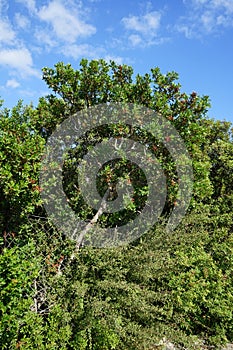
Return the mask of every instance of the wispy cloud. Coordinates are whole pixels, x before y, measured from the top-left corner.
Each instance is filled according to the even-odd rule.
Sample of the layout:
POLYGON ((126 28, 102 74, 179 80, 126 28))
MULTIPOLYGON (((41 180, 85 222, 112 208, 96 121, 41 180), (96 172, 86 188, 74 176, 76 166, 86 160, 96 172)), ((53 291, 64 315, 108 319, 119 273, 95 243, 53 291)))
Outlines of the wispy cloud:
POLYGON ((9 44, 13 43, 14 38, 15 40, 16 34, 7 18, 3 19, 0 19, 0 43, 9 44))
MULTIPOLYGON (((233 4, 232 0, 193 0, 188 3, 192 3, 191 4, 197 7, 203 6, 203 5, 208 7, 212 9, 217 9, 217 10, 221 9, 228 13, 232 13, 233 11, 233 4)), ((187 0, 183 0, 185 1, 183 2, 187 4, 188 2, 187 0)))
POLYGON ((122 56, 107 55, 103 58, 108 62, 113 61, 120 65, 121 65, 125 62, 125 58, 121 57, 122 56))
MULTIPOLYGON (((8 15, 9 7, 9 1, 0 1, 0 66, 3 66, 8 72, 9 76, 15 75, 19 78, 23 78, 31 76, 40 77, 40 72, 36 69, 34 67, 33 61, 31 53, 27 47, 27 45, 19 34, 21 29, 26 29, 26 27, 30 25, 30 21, 28 17, 25 16, 18 12, 11 19, 8 15)), ((19 82, 17 80, 9 78, 6 83, 6 87, 10 88, 14 88, 18 87, 19 82)), ((28 3, 31 1, 26 1, 24 2, 28 3)))
POLYGON ((25 16, 18 12, 15 15, 15 20, 17 27, 21 29, 25 29, 29 27, 30 26, 30 22, 29 18, 25 16))
POLYGON ((86 39, 96 33, 96 28, 92 24, 88 23, 88 11, 79 0, 48 0, 44 2, 42 7, 41 2, 33 0, 15 0, 15 2, 22 4, 21 10, 17 10, 13 16, 9 17, 9 5, 8 1, 0 0, 0 64, 8 74, 9 78, 6 87, 10 88, 17 87, 17 80, 11 79, 12 76, 17 78, 19 81, 30 76, 41 78, 41 73, 34 65, 32 53, 40 56, 46 52, 51 52, 75 59, 83 57, 92 57, 101 56, 101 53, 107 54, 94 46, 85 42, 86 39), (29 27, 31 31, 30 39, 26 40, 29 27))
POLYGON ((150 33, 152 31, 155 33, 158 29, 160 25, 161 14, 156 11, 152 11, 154 12, 147 13, 146 15, 139 17, 141 16, 133 16, 125 17, 121 20, 125 26, 125 28, 131 30, 144 34, 150 33))
POLYGON ((0 50, 0 65, 6 66, 16 72, 18 73, 16 74, 22 77, 31 76, 41 77, 40 76, 40 72, 33 67, 33 63, 31 54, 29 50, 25 48, 18 49, 14 49, 8 48, 10 49, 4 49, 0 50))
POLYGON ((28 10, 31 13, 29 14, 33 14, 37 12, 36 5, 36 1, 34 0, 16 0, 16 2, 23 4, 28 10))
POLYGON ((133 45, 131 46, 137 47, 135 46, 140 46, 143 42, 142 36, 138 34, 130 34, 128 38, 130 42, 133 45))
POLYGON ((58 41, 52 36, 50 32, 40 27, 38 27, 35 29, 34 36, 39 46, 41 52, 43 47, 44 47, 49 51, 50 49, 55 47, 59 45, 58 41))
POLYGON ((204 35, 220 33, 224 29, 229 27, 233 27, 233 0, 190 0, 192 1, 183 0, 187 10, 187 15, 180 18, 176 28, 179 32, 183 33, 187 38, 200 37, 204 35))
POLYGON ((161 21, 161 13, 157 11, 151 11, 144 15, 138 16, 131 15, 127 17, 122 18, 122 23, 126 29, 129 33, 128 39, 132 46, 137 46, 144 45, 146 46, 155 43, 154 39, 158 36, 158 30, 160 29, 161 21))
POLYGON ((89 44, 69 44, 60 48, 60 51, 64 56, 69 57, 70 57, 76 60, 85 57, 96 58, 101 56, 104 52, 105 54, 105 50, 99 47, 95 47, 89 44))
POLYGON ((6 86, 8 88, 17 88, 21 85, 20 84, 16 79, 9 79, 8 81, 7 79, 6 86))
POLYGON ((47 6, 43 6, 38 12, 38 17, 43 21, 47 22, 52 28, 53 32, 51 35, 56 35, 57 39, 62 40, 60 41, 71 43, 75 43, 78 38, 83 37, 88 37, 96 33, 96 28, 92 25, 87 23, 79 17, 77 11, 74 14, 73 9, 66 8, 59 0, 52 0, 47 6))

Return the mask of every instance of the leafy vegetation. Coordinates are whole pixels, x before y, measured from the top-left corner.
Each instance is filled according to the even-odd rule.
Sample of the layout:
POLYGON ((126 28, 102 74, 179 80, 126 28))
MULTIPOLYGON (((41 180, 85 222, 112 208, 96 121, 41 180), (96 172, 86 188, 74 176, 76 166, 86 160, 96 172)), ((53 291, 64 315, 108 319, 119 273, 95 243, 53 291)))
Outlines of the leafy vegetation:
MULTIPOLYGON (((152 68, 149 74, 134 76, 132 67, 102 60, 87 61, 83 59, 78 70, 61 62, 50 68, 43 68, 43 79, 51 90, 51 95, 40 98, 37 106, 24 106, 21 100, 11 111, 2 106, 0 113, 0 226, 1 233, 0 278, 0 345, 2 349, 48 349, 111 350, 160 349, 159 341, 164 337, 181 347, 201 349, 203 343, 216 346, 233 341, 233 224, 232 220, 233 184, 233 148, 231 123, 208 119, 207 114, 210 104, 207 96, 200 96, 194 92, 187 94, 182 92, 177 73, 171 72, 163 75, 158 68, 152 68), (148 133, 117 124, 94 129, 80 138, 65 160, 63 172, 64 181, 63 185, 71 206, 82 218, 90 220, 95 213, 83 200, 78 188, 76 164, 96 143, 109 137, 126 137, 145 142, 162 165, 167 179, 167 199, 159 222, 144 235, 127 246, 101 249, 86 246, 78 249, 74 242, 57 229, 47 216, 40 194, 39 171, 46 141, 58 125, 72 114, 86 108, 108 102, 133 103, 147 107, 161 114, 175 127, 184 141, 193 163, 194 179, 193 195, 187 214, 175 231, 169 235, 164 228, 170 213, 176 203, 176 196, 179 183, 173 161, 164 146, 148 133)), ((106 190, 109 177, 113 183, 122 175, 130 181, 135 190, 135 197, 121 217, 104 215, 100 219, 101 225, 114 225, 120 220, 126 222, 140 211, 147 195, 145 178, 138 168, 122 159, 118 162, 110 162, 103 167, 98 179, 98 186, 102 197, 106 190)))

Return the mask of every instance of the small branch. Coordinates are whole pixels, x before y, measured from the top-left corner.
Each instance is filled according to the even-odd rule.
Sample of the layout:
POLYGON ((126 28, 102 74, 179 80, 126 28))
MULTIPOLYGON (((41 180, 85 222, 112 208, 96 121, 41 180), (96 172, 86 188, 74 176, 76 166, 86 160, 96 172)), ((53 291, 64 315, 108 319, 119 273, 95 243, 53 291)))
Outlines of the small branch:
POLYGON ((110 191, 110 189, 108 188, 103 197, 99 208, 96 214, 95 215, 83 230, 80 234, 77 240, 77 241, 74 252, 72 254, 70 258, 70 261, 72 261, 77 253, 82 243, 85 236, 88 232, 98 220, 104 211, 106 207, 106 201, 109 195, 110 191))

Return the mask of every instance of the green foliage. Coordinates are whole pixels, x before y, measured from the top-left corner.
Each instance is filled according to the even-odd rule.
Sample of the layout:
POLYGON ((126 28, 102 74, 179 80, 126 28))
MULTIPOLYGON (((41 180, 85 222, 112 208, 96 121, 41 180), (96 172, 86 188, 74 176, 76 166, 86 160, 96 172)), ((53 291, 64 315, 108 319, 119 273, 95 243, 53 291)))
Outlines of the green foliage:
MULTIPOLYGON (((233 264, 232 216, 233 184, 233 150, 231 124, 208 119, 206 115, 209 104, 208 96, 182 93, 176 72, 170 72, 163 75, 158 68, 152 68, 149 74, 134 76, 132 67, 102 60, 82 60, 77 70, 61 62, 57 63, 54 68, 43 68, 43 79, 52 91, 49 96, 40 98, 37 106, 23 106, 22 101, 10 111, 2 108, 0 114, 0 226, 1 230, 0 281, 0 344, 2 349, 27 349, 134 350, 159 348, 159 342, 163 338, 190 349, 201 349, 201 343, 217 345, 233 341, 233 282, 232 278, 233 264), (117 124, 96 128, 79 139, 66 158, 63 169, 64 187, 71 206, 84 219, 91 219, 95 213, 83 201, 78 189, 76 165, 94 145, 111 137, 128 137, 147 144, 148 148, 156 157, 162 166, 167 178, 167 200, 160 222, 145 235, 128 246, 111 249, 97 249, 85 247, 75 252, 75 242, 70 241, 50 223, 42 206, 38 181, 41 159, 46 139, 63 120, 73 113, 97 104, 118 101, 133 103, 149 107, 167 118, 177 130, 185 143, 193 162, 194 178, 193 197, 187 214, 177 229, 170 236, 165 230, 167 216, 176 204, 176 196, 179 185, 173 160, 164 146, 143 129, 117 124)), ((119 220, 126 222, 141 210, 147 196, 147 185, 142 172, 123 157, 120 161, 109 162, 101 169, 97 180, 100 193, 103 197, 109 182, 116 183, 121 176, 134 187, 134 201, 127 202, 127 210, 114 216, 104 215, 100 220, 102 225, 114 225, 119 220)))
POLYGON ((31 314, 30 307, 33 302, 31 290, 31 284, 38 273, 38 261, 35 257, 35 250, 32 244, 27 244, 29 245, 21 247, 16 247, 9 249, 4 249, 3 253, 0 256, 0 317, 1 321, 0 326, 0 344, 2 349, 13 349, 17 343, 24 324, 31 314))
POLYGON ((1 232, 7 234, 11 232, 15 233, 18 229, 22 219, 34 211, 36 206, 41 205, 40 192, 40 188, 38 185, 38 173, 40 166, 40 159, 43 151, 44 141, 31 126, 30 121, 32 110, 30 106, 24 107, 21 101, 10 111, 5 109, 0 112, 0 195, 1 199, 0 206, 0 228, 1 232))

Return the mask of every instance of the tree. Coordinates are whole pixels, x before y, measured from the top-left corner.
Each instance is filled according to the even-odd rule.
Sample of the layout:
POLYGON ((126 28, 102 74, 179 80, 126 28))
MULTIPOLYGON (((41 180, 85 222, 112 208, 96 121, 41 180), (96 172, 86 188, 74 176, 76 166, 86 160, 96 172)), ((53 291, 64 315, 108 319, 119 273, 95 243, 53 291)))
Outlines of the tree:
MULTIPOLYGON (((89 62, 83 59, 80 63, 80 70, 75 70, 69 64, 65 65, 61 62, 56 64, 54 68, 43 68, 43 78, 54 93, 40 100, 38 107, 38 114, 35 121, 38 131, 42 128, 48 132, 46 137, 50 135, 56 124, 61 122, 73 113, 93 105, 110 102, 129 102, 148 107, 161 114, 171 122, 184 140, 193 160, 194 174, 195 178, 194 185, 194 198, 198 201, 211 196, 212 188, 209 177, 210 163, 208 155, 202 151, 206 142, 207 130, 201 121, 205 116, 209 106, 209 101, 207 96, 200 97, 194 92, 189 95, 182 92, 180 84, 176 82, 178 75, 174 72, 163 75, 158 68, 154 68, 148 73, 143 76, 137 75, 133 82, 133 69, 126 65, 118 65, 114 62, 107 63, 103 60, 94 60, 89 62)), ((85 135, 82 144, 81 157, 85 153, 85 149, 95 138, 95 142, 107 135, 123 136, 131 133, 132 138, 142 140, 149 145, 150 149, 161 161, 164 170, 169 179, 176 182, 176 178, 171 160, 163 162, 163 158, 168 156, 166 150, 162 150, 161 144, 157 145, 158 141, 143 133, 135 135, 135 131, 125 129, 121 128, 121 132, 107 128, 95 130, 95 134, 85 135)), ((175 200, 175 194, 178 184, 168 187, 168 191, 171 196, 167 211, 169 211, 175 200)))

